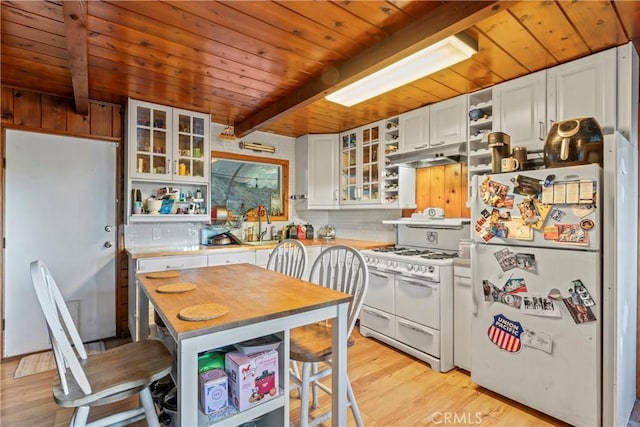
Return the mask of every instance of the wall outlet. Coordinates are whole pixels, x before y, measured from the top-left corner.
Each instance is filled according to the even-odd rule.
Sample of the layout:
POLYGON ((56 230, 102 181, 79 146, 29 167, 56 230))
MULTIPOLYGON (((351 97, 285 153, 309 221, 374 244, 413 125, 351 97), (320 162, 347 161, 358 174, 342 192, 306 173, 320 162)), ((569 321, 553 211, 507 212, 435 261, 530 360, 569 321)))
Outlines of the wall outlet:
POLYGON ((152 240, 158 240, 161 238, 160 235, 160 228, 158 227, 153 227, 152 230, 152 240))

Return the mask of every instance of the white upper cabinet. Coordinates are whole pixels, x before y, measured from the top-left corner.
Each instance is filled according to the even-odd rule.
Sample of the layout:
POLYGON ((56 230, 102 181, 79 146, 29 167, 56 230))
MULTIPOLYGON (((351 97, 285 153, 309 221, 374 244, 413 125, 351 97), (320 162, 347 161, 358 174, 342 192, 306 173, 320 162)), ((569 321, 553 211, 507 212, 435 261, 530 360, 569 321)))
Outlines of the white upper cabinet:
POLYGON ((402 152, 411 151, 415 149, 425 148, 429 146, 429 111, 430 107, 426 106, 404 113, 399 116, 399 147, 398 152, 402 152))
POLYGON ((434 104, 430 104, 429 137, 429 146, 432 147, 444 146, 450 144, 458 144, 467 141, 467 95, 462 95, 434 104))
POLYGON ((306 135, 296 140, 295 174, 296 186, 296 194, 306 196, 307 209, 338 209, 338 174, 338 162, 339 158, 338 151, 338 134, 319 134, 317 135, 306 135))
POLYGON ((617 58, 616 49, 614 48, 602 52, 551 68, 547 72, 547 115, 549 127, 553 122, 583 116, 594 117, 602 128, 614 129, 616 125, 616 68, 617 58))
POLYGON ((178 109, 130 99, 128 103, 128 169, 130 178, 164 181, 194 182, 205 183, 209 181, 209 141, 210 115, 178 109))
POLYGON ((495 86, 493 94, 495 110, 497 114, 494 120, 494 131, 503 132, 511 136, 511 148, 518 146, 525 146, 528 151, 543 149, 547 130, 545 125, 546 109, 546 71, 540 71, 495 86))

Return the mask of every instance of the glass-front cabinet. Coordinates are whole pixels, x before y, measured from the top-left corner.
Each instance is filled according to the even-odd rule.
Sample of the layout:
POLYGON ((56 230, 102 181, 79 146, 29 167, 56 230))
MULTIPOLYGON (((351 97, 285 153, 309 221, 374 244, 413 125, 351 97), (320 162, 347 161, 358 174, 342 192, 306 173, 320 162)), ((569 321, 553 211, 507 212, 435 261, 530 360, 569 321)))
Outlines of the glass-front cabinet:
POLYGON ((378 122, 340 134, 341 154, 341 196, 340 205, 359 204, 377 204, 381 202, 380 179, 381 144, 380 138, 382 122, 378 122))
POLYGON ((171 180, 185 182, 207 182, 209 178, 208 169, 209 133, 210 115, 134 100, 129 100, 128 124, 129 136, 129 171, 132 178, 160 180, 171 180))
POLYGON ((133 118, 130 128, 135 133, 135 155, 131 157, 134 163, 131 168, 134 176, 164 179, 169 179, 171 175, 170 159, 171 151, 172 120, 170 107, 158 106, 152 104, 132 105, 133 100, 130 104, 130 114, 133 118))
POLYGON ((210 142, 209 137, 210 115, 136 100, 129 99, 127 117, 126 183, 127 187, 125 209, 127 222, 192 221, 209 221, 210 165, 210 142))
POLYGON ((207 115, 181 110, 174 110, 174 121, 177 125, 176 133, 177 135, 177 143, 174 150, 174 174, 177 174, 179 180, 191 181, 200 181, 208 178, 208 174, 205 160, 209 145, 206 131, 208 124, 208 117, 207 115))

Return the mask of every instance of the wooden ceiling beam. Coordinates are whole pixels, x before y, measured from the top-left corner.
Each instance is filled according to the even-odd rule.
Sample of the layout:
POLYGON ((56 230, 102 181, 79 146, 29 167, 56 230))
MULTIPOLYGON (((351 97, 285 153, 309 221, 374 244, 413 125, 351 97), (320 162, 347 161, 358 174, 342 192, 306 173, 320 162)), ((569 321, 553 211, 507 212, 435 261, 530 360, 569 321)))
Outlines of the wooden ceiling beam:
POLYGON ((459 33, 478 21, 494 14, 506 7, 497 1, 451 1, 444 4, 405 28, 394 33, 379 43, 368 48, 359 54, 333 67, 327 67, 321 75, 317 76, 304 86, 244 120, 234 124, 235 134, 240 137, 274 122, 285 115, 310 104, 325 96, 330 90, 343 87, 396 61, 447 37, 459 33))
POLYGON ((75 113, 82 115, 87 115, 89 109, 88 104, 89 92, 88 69, 88 53, 87 4, 87 0, 64 0, 62 5, 67 43, 67 47, 69 54, 70 69, 75 105, 75 113))

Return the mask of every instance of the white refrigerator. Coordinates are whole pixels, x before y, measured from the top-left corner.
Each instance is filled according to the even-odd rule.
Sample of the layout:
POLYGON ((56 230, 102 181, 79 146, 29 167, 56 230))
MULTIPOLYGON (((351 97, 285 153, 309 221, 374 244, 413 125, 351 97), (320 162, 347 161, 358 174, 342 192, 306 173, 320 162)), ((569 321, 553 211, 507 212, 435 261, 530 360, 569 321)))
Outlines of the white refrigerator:
POLYGON ((474 308, 472 319, 472 345, 471 378, 477 384, 573 425, 593 426, 601 424, 602 402, 602 274, 601 234, 602 220, 601 200, 603 171, 598 164, 546 169, 474 177, 472 193, 472 281, 474 308))

